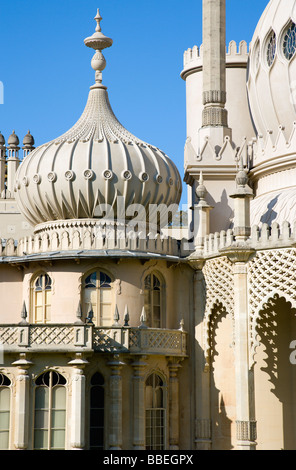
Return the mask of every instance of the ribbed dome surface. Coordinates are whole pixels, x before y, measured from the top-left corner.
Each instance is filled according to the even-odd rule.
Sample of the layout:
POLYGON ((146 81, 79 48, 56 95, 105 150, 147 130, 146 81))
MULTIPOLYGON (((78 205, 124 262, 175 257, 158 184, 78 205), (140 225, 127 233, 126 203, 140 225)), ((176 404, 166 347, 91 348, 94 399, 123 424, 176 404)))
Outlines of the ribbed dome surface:
POLYGON ((136 138, 121 125, 113 113, 106 88, 96 78, 96 84, 91 88, 85 109, 80 119, 70 130, 58 138, 33 150, 24 160, 17 171, 15 183, 16 198, 21 211, 33 225, 49 221, 69 219, 93 218, 102 214, 98 209, 99 205, 107 205, 112 207, 116 218, 118 196, 124 197, 126 210, 130 204, 140 204, 147 209, 149 204, 178 204, 181 196, 181 178, 175 165, 162 151, 136 138))
POLYGON ((248 81, 248 89, 251 111, 258 134, 265 135, 268 130, 276 134, 280 126, 284 128, 285 132, 288 138, 292 130, 293 123, 296 119, 296 59, 295 25, 296 21, 296 0, 270 0, 256 28, 250 47, 250 57, 248 81))

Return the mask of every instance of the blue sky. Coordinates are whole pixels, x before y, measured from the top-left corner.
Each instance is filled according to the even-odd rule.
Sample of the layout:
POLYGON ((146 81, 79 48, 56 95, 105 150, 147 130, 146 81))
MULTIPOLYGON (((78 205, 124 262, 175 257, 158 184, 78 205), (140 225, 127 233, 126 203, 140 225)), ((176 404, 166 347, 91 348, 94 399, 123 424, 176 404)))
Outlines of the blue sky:
MULTIPOLYGON (((0 32, 0 80, 4 85, 4 104, 0 105, 0 130, 7 139, 14 128, 21 141, 29 128, 38 145, 57 137, 70 128, 80 116, 86 103, 89 88, 94 82, 94 73, 90 65, 93 52, 85 46, 83 40, 94 32, 95 26, 94 16, 98 7, 102 16, 102 31, 114 41, 112 48, 105 51, 107 66, 103 74, 103 82, 107 86, 112 107, 117 117, 126 128, 138 137, 160 148, 172 158, 183 177, 183 153, 186 136, 185 82, 180 78, 183 61, 183 53, 186 49, 202 43, 202 0, 86 0, 29 0, 0 0, 1 27, 0 32)), ((257 23, 266 5, 268 0, 227 0, 227 43, 231 40, 250 42, 257 23)), ((186 204, 186 189, 184 188, 182 202, 186 204)))

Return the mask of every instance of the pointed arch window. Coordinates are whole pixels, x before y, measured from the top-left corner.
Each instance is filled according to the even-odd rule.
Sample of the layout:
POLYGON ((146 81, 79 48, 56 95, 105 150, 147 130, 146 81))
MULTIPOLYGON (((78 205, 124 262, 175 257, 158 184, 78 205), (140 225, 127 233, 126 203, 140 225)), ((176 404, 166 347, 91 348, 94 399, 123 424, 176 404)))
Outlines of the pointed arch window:
POLYGON ((93 321, 96 326, 110 326, 112 321, 112 280, 107 274, 101 271, 94 271, 84 279, 83 293, 84 311, 87 313, 91 305, 93 312, 93 321))
POLYGON ((42 450, 65 450, 66 419, 66 380, 62 375, 54 371, 49 371, 36 378, 34 425, 34 449, 42 450))
POLYGON ((90 450, 104 450, 104 435, 105 403, 105 399, 104 380, 103 376, 99 373, 95 373, 92 377, 91 381, 90 390, 90 418, 89 441, 89 446, 90 450))
POLYGON ((42 274, 36 278, 32 287, 33 313, 33 323, 48 323, 51 319, 51 301, 52 285, 52 281, 49 275, 45 274, 42 274))
POLYGON ((11 392, 10 388, 11 382, 8 377, 1 373, 0 374, 0 450, 8 450, 9 448, 10 421, 10 408, 11 392))
POLYGON ((163 286, 161 282, 159 277, 155 274, 150 274, 145 278, 144 285, 144 301, 145 309, 147 317, 147 323, 149 327, 154 328, 162 328, 163 306, 163 286))
POLYGON ((165 450, 166 432, 166 409, 165 405, 166 401, 165 390, 165 386, 161 377, 157 374, 151 374, 147 379, 145 385, 145 402, 146 424, 146 450, 165 450))

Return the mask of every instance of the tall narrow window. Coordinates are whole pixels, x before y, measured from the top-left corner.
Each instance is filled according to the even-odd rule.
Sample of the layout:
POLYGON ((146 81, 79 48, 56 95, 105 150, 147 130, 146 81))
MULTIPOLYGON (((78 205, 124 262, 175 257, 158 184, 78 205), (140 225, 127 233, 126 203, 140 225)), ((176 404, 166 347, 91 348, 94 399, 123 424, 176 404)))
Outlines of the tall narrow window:
POLYGON ((33 319, 34 323, 45 323, 51 320, 51 288, 52 284, 51 279, 47 274, 41 274, 35 281, 33 288, 33 319))
POLYGON ((89 446, 90 450, 104 450, 104 409, 105 405, 104 400, 104 379, 102 375, 97 373, 91 378, 90 399, 90 441, 89 446))
POLYGON ((145 296, 145 309, 147 317, 147 324, 152 328, 160 328, 162 323, 161 321, 162 315, 162 300, 163 302, 162 293, 162 288, 161 283, 158 277, 153 274, 149 274, 145 279, 145 284, 144 282, 145 290, 144 292, 145 296))
POLYGON ((9 450, 9 440, 10 418, 10 387, 11 383, 9 379, 4 375, 0 373, 0 450, 9 450))
POLYGON ((276 52, 276 34, 273 32, 272 32, 267 43, 266 58, 268 66, 269 66, 270 68, 274 61, 276 52))
POLYGON ((65 449, 66 412, 66 381, 64 377, 55 371, 49 371, 38 377, 36 381, 35 400, 34 433, 34 449, 55 450, 61 450, 65 449))
POLYGON ((165 398, 165 388, 162 379, 156 374, 151 374, 146 381, 145 394, 146 416, 146 450, 165 450, 166 421, 165 398))
POLYGON ((112 297, 111 278, 106 274, 100 271, 96 271, 87 276, 84 282, 84 306, 85 314, 88 310, 90 305, 92 306, 94 316, 93 319, 94 324, 98 326, 110 326, 112 319, 112 297))

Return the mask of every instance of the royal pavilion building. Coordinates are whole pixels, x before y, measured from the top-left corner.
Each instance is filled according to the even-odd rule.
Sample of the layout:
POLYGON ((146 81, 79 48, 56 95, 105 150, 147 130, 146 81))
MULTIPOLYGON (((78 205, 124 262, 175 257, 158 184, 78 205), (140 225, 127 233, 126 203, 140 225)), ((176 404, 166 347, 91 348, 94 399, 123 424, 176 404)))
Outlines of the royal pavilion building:
POLYGON ((38 146, 29 131, 21 144, 15 130, 7 140, 0 133, 0 230, 2 239, 0 261, 0 448, 12 450, 211 450, 296 449, 296 272, 296 0, 271 0, 260 18, 251 43, 226 43, 225 0, 203 0, 203 43, 185 51, 181 76, 185 83, 187 135, 184 152, 184 175, 180 175, 176 165, 163 151, 139 139, 123 127, 114 114, 102 75, 107 63, 102 52, 114 42, 102 32, 100 11, 96 12, 96 31, 83 42, 95 52, 91 62, 95 75, 82 115, 70 130, 50 142, 38 146), (184 179, 188 189, 188 227, 176 231, 171 226, 179 210, 184 179))

